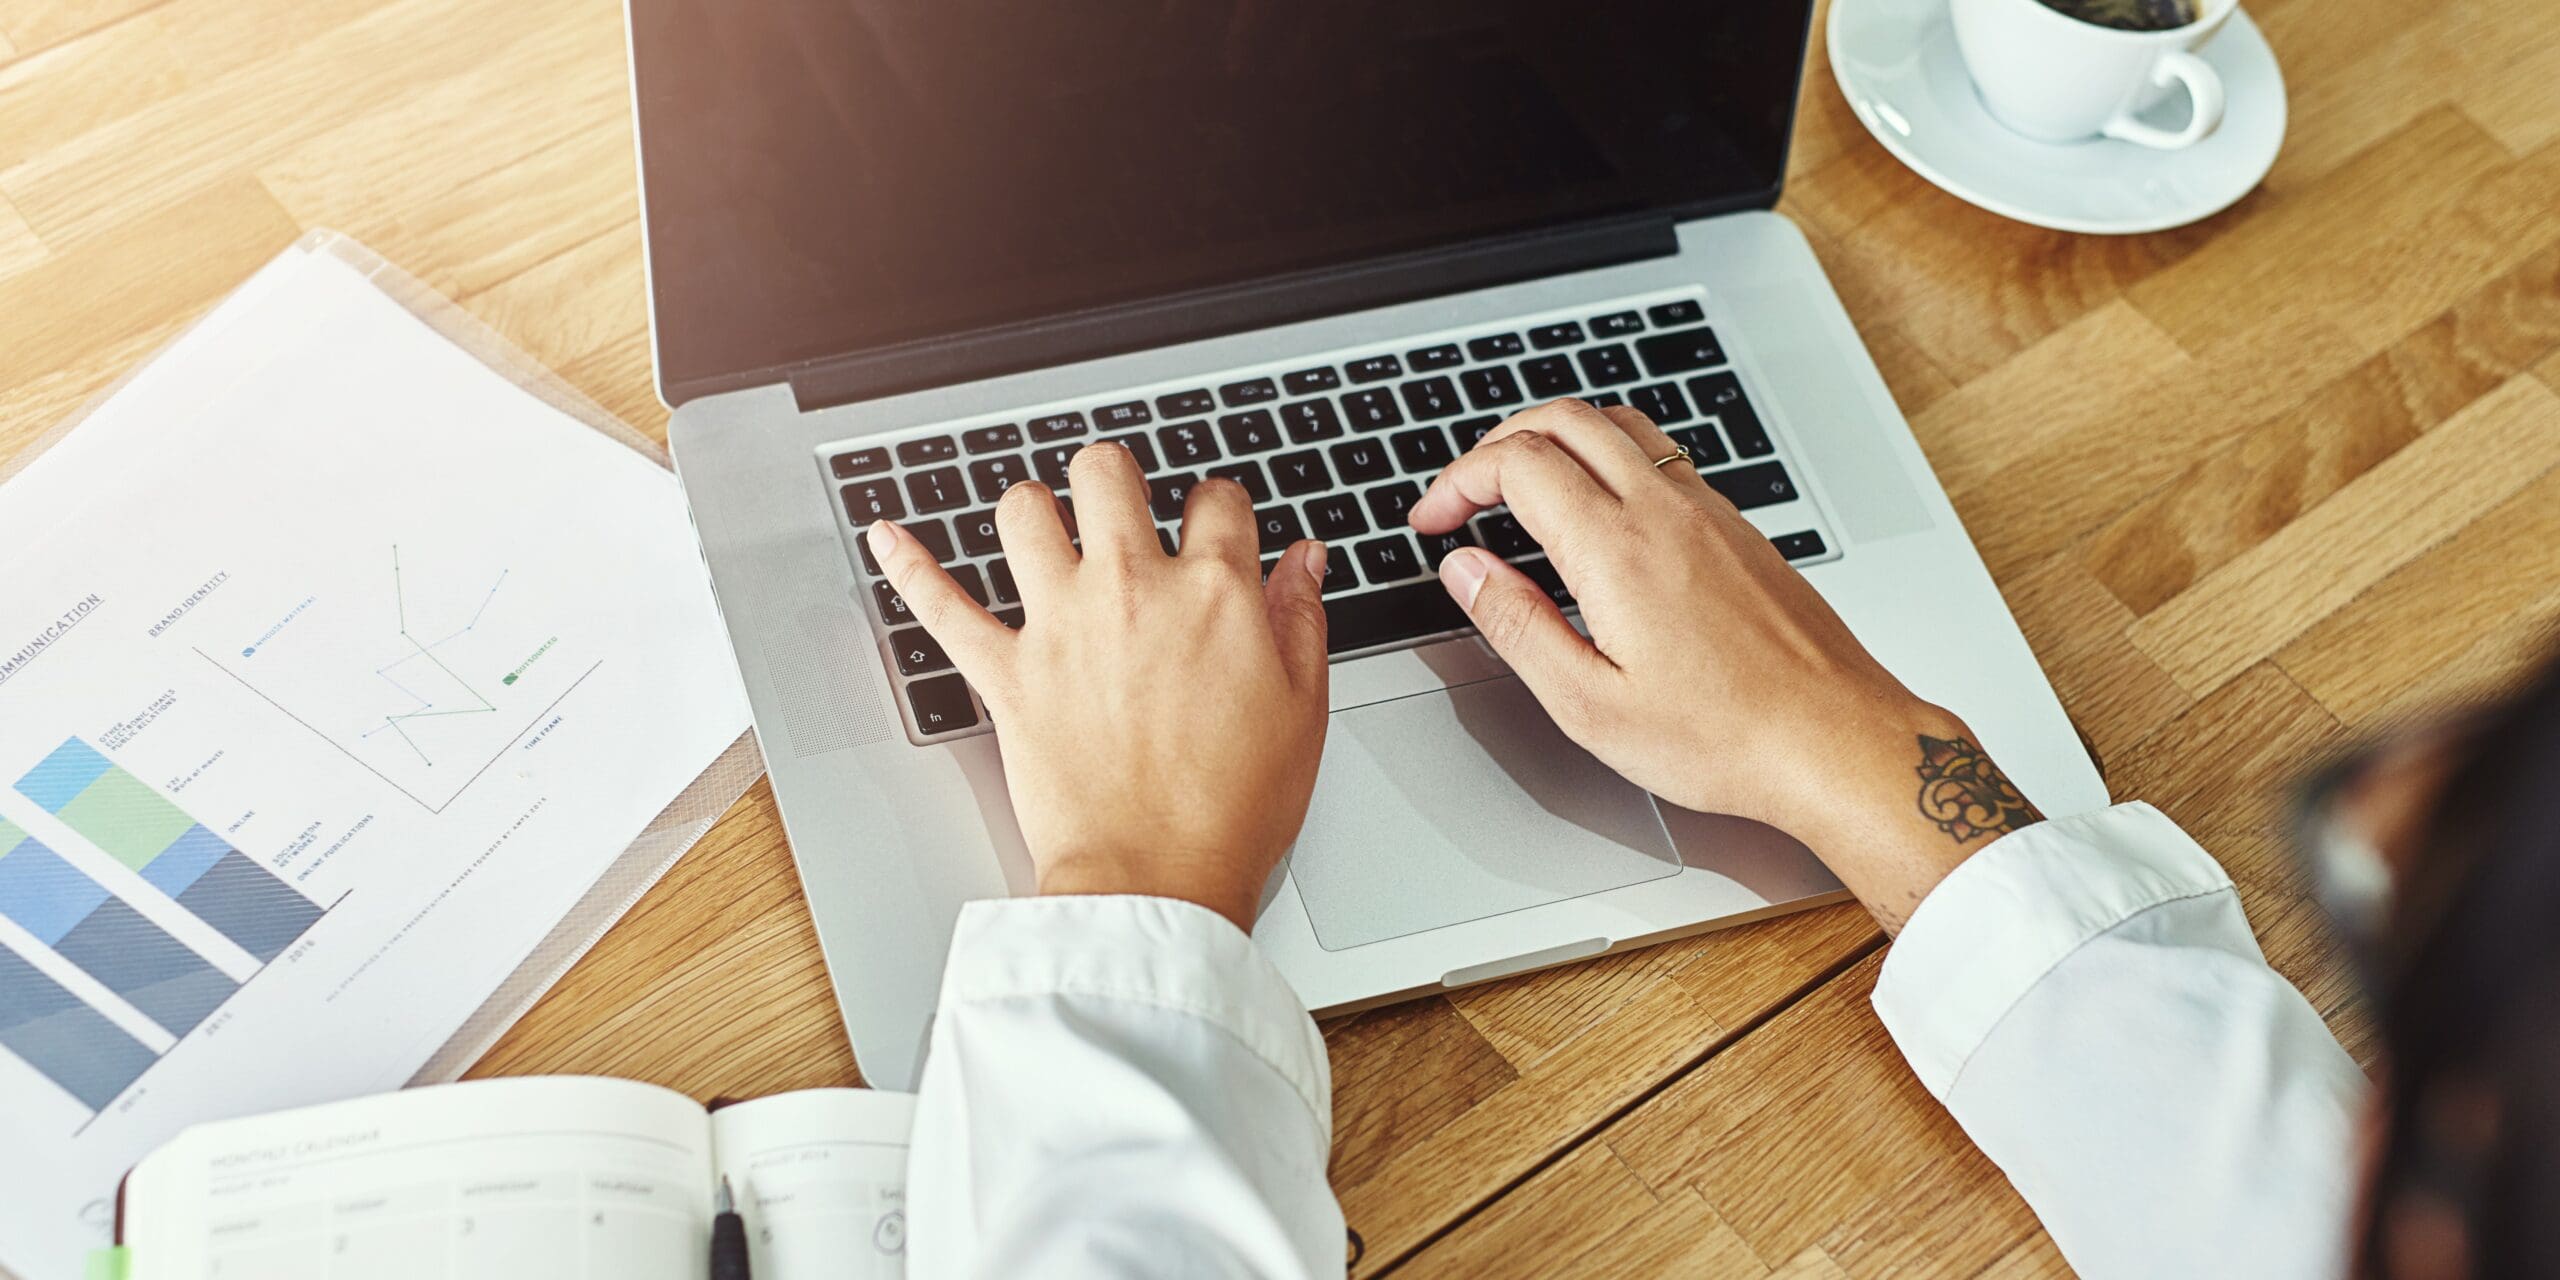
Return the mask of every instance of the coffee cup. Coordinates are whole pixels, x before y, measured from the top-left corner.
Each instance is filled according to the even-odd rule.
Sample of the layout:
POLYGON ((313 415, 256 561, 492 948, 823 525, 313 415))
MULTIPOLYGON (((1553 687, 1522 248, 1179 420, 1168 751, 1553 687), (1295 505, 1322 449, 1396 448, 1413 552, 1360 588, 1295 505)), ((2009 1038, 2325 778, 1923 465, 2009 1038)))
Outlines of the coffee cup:
POLYGON ((2238 6, 2238 0, 2196 0, 2196 20, 2159 31, 2125 29, 2080 19, 2037 0, 1951 0, 1954 30, 1964 62, 1989 113, 2010 129, 2034 140, 2061 143, 2105 137, 2165 150, 2189 147, 2209 136, 2224 118, 2225 96, 2220 76, 2195 52, 2211 40, 2238 6), (2190 101, 2189 121, 2182 129, 2165 129, 2139 118, 2181 88, 2190 101))

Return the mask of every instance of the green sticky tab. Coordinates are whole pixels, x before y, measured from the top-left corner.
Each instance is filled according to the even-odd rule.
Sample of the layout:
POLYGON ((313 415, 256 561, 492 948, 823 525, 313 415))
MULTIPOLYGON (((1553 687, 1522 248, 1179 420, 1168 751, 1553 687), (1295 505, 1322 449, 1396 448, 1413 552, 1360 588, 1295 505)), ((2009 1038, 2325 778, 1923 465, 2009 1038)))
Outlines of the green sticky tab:
POLYGON ((130 1273, 130 1255, 128 1249, 122 1246, 94 1249, 88 1256, 84 1280, 127 1280, 130 1273))

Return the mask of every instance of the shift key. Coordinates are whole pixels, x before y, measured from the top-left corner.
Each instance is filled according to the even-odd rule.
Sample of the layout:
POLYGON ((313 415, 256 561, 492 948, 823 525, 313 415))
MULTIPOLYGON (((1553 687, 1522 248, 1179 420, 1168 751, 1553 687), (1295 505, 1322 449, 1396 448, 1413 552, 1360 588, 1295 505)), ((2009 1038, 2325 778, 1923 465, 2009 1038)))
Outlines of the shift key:
POLYGON ((1702 478, 1737 508, 1745 510, 1796 500, 1799 494, 1781 463, 1768 462, 1733 469, 1703 473, 1702 478))

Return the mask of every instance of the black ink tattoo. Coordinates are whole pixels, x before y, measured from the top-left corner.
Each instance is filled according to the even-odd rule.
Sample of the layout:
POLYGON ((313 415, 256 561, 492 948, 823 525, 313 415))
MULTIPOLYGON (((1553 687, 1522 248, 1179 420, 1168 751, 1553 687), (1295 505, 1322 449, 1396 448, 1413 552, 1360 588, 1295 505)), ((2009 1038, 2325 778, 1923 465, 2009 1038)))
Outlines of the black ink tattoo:
POLYGON ((1920 734, 1921 760, 1916 770, 1921 780, 1917 807, 1959 844, 1987 834, 2005 834, 2041 820, 2041 816, 1979 746, 1962 736, 1949 741, 1920 734))

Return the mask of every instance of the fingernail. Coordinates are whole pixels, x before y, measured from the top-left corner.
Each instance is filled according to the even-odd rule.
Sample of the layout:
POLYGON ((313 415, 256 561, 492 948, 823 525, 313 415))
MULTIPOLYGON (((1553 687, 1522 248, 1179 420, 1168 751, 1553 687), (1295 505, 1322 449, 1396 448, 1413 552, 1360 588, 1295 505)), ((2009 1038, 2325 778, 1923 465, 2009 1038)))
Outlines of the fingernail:
POLYGON ((1321 586, 1326 573, 1327 555, 1323 543, 1310 543, 1300 555, 1300 567, 1304 570, 1321 586))
POLYGON ((1461 607, 1471 611, 1473 602, 1490 572, 1486 554, 1474 548, 1463 548, 1452 553, 1443 560, 1440 573, 1444 585, 1461 607))
POLYGON ((875 557, 887 557, 896 545, 896 533, 891 523, 884 519, 873 523, 869 528, 866 535, 868 543, 875 557))

